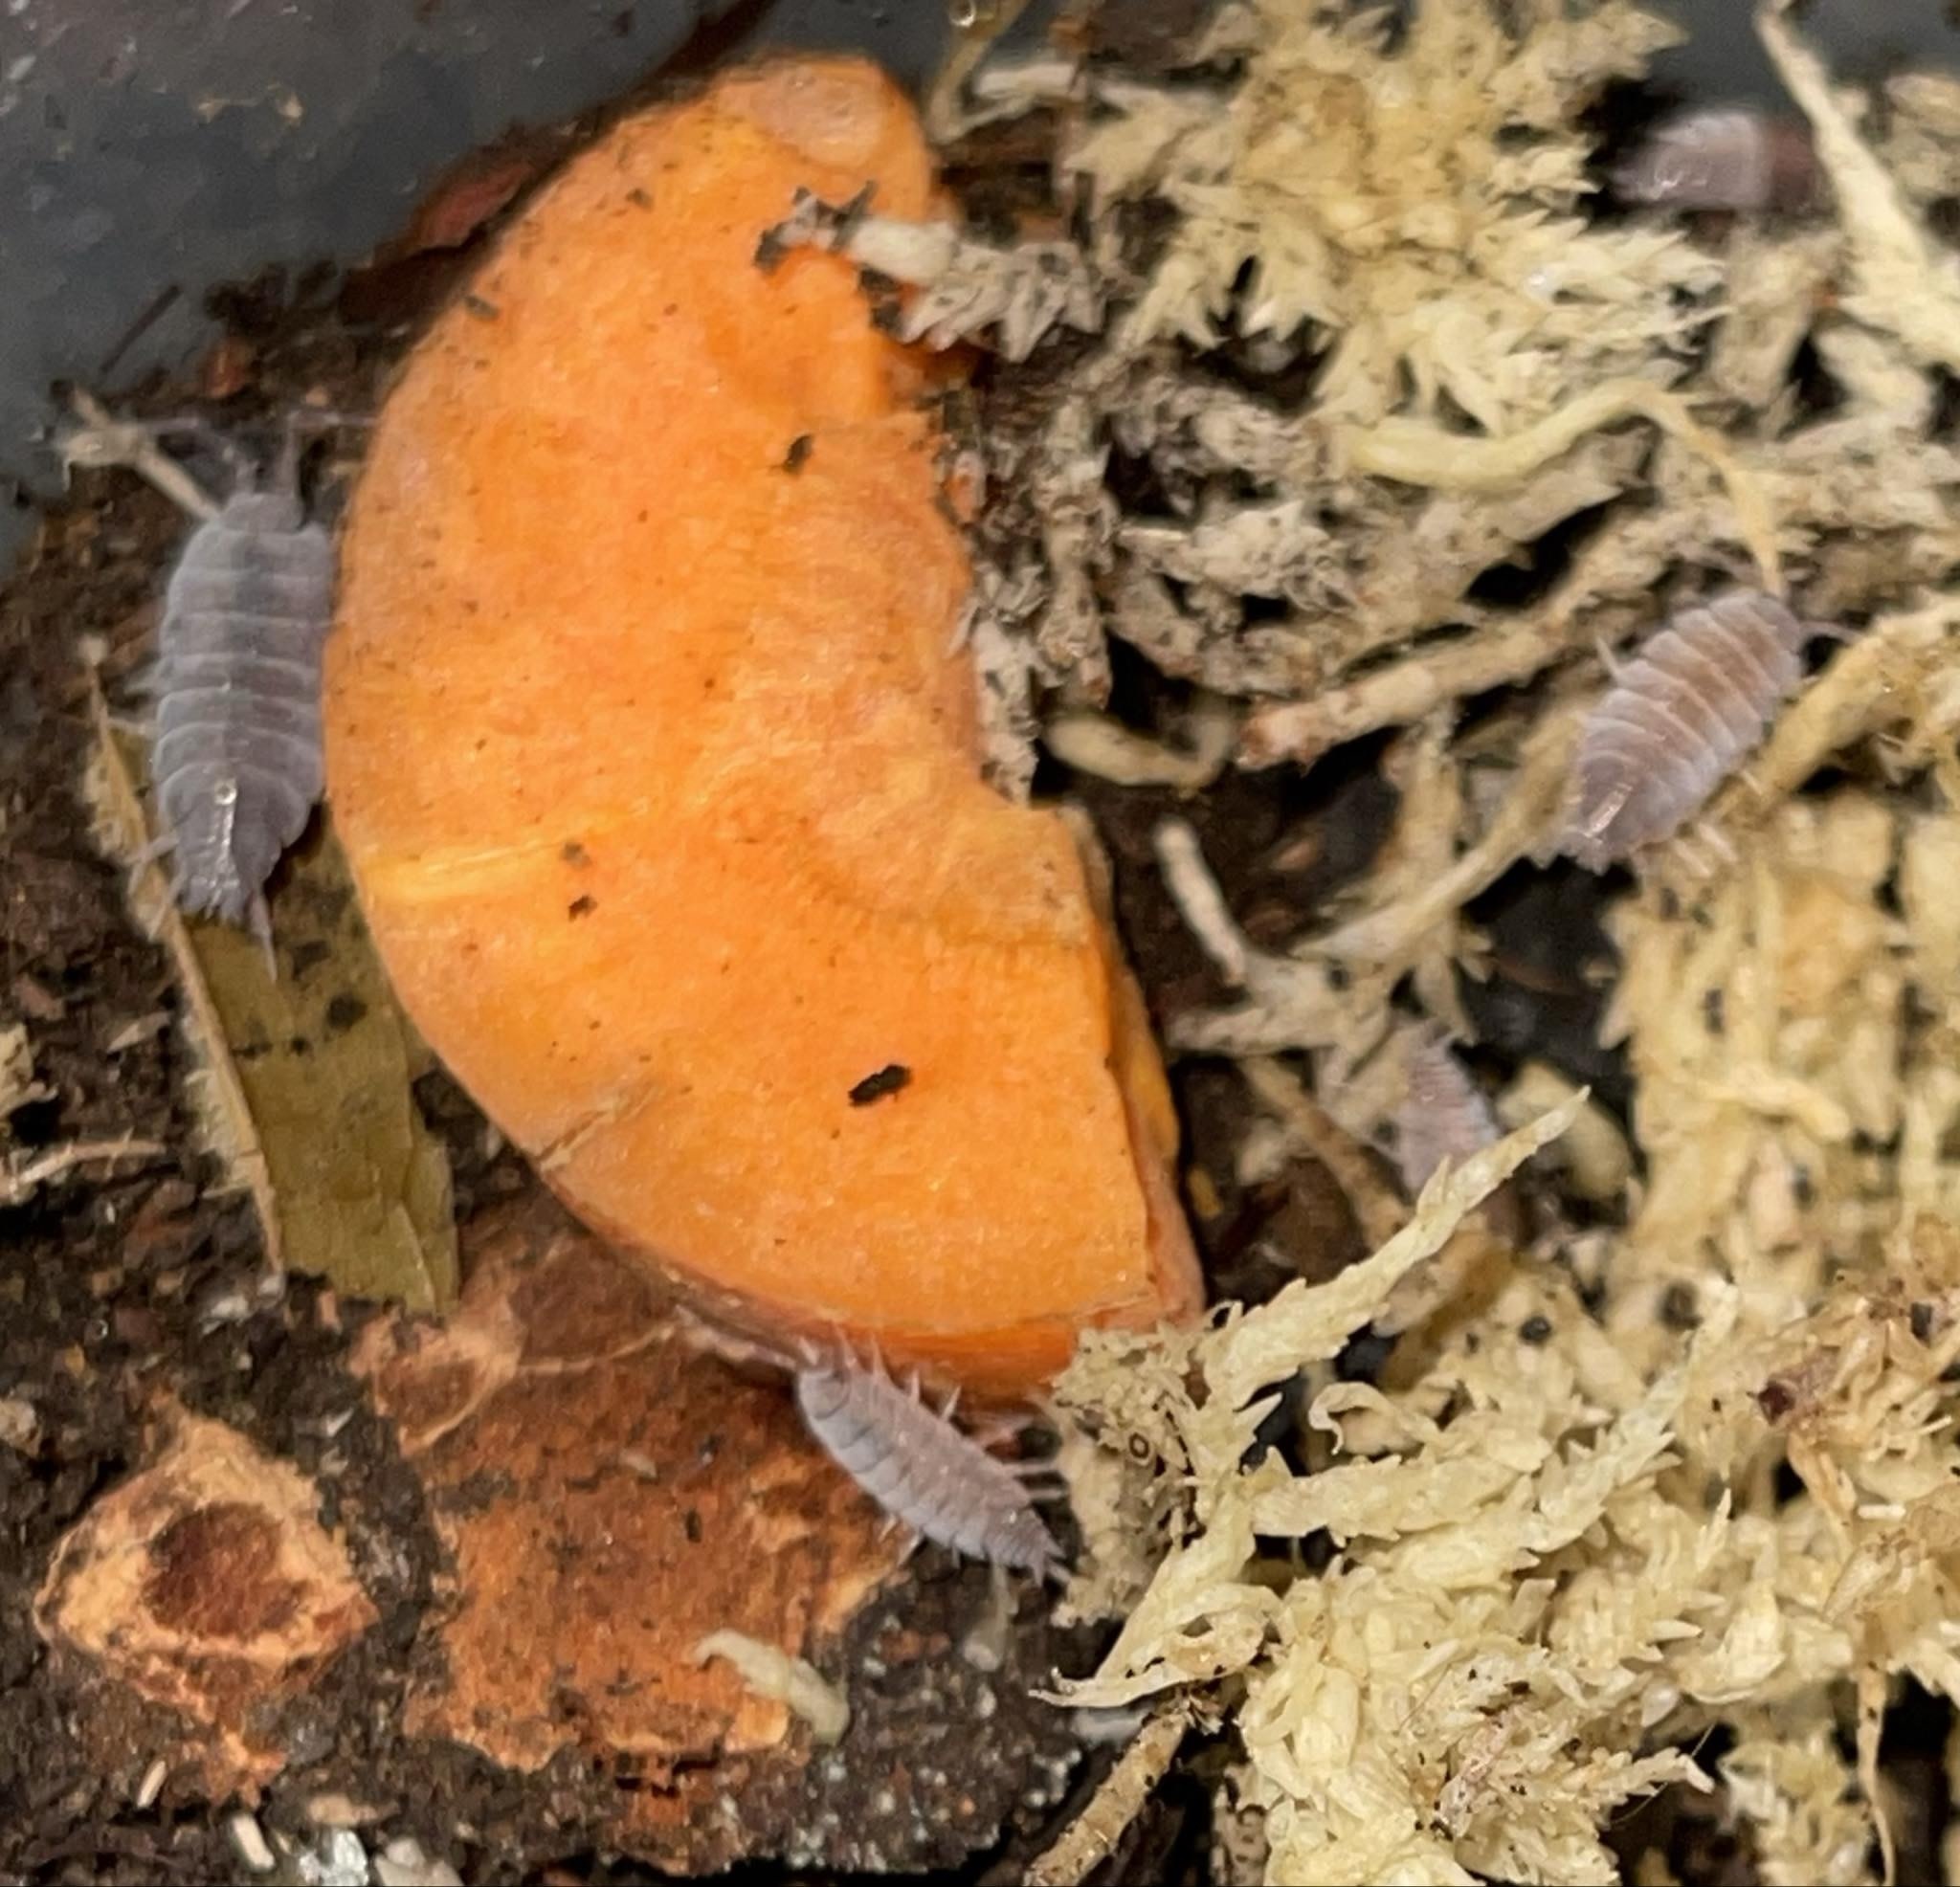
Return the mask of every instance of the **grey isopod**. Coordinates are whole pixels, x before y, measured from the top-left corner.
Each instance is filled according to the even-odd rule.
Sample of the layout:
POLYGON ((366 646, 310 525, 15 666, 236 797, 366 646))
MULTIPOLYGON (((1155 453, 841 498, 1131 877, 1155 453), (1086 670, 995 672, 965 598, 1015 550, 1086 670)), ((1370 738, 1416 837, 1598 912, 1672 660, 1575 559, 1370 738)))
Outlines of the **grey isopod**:
POLYGON ((916 1380, 901 1387, 880 1366, 861 1367, 846 1361, 800 1368, 794 1383, 796 1404, 813 1439, 891 1518, 919 1535, 970 1557, 1046 1577, 1059 1564, 1059 1548, 1035 1507, 1026 1471, 996 1457, 952 1424, 949 1410, 936 1411, 921 1400, 916 1380))
POLYGON ((1502 1136, 1489 1101, 1438 1030, 1423 1030, 1411 1045, 1407 1059, 1407 1092, 1394 1115, 1396 1166, 1405 1190, 1413 1200, 1446 1158, 1456 1165, 1496 1143, 1502 1136))
MULTIPOLYGON (((336 571, 334 542, 324 527, 308 519, 299 491, 299 448, 302 428, 347 423, 340 415, 303 411, 291 416, 278 471, 265 490, 243 454, 202 420, 99 427, 69 441, 70 460, 122 458, 156 477, 154 439, 186 433, 215 446, 234 473, 234 491, 221 505, 205 507, 167 581, 149 687, 156 699, 151 763, 161 832, 153 852, 174 854, 172 895, 184 909, 249 927, 270 950, 271 933, 264 886, 284 851, 301 835, 324 786, 321 714, 322 656, 331 616, 336 571)), ((166 487, 181 503, 200 495, 182 475, 166 487)))
POLYGON ((174 850, 173 893, 184 909, 249 926, 269 946, 270 922, 263 886, 285 850, 299 837, 323 787, 320 698, 323 648, 330 621, 335 566, 332 542, 323 527, 306 520, 297 494, 240 490, 192 534, 169 580, 159 635, 156 724, 151 765, 162 826, 174 850))
POLYGON ((1613 174, 1614 192, 1621 201, 1663 210, 1733 211, 1747 213, 1800 211, 1815 202, 1821 172, 1807 124, 1745 106, 1716 106, 1683 111, 1659 122, 1613 174))
POLYGON ((1820 628, 1800 620, 1780 600, 1760 591, 1737 590, 1682 611, 1624 668, 1584 723, 1574 762, 1568 819, 1559 849, 1596 872, 1679 832, 1761 741, 1772 715, 1802 678, 1802 647, 1820 628))

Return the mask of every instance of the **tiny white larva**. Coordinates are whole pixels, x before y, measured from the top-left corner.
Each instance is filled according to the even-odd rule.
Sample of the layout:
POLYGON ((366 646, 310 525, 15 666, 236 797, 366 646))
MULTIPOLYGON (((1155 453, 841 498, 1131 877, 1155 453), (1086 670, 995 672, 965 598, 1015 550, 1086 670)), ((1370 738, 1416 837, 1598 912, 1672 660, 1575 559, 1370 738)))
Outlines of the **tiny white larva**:
POLYGON ((1598 872, 1680 831, 1763 738, 1772 715, 1802 678, 1802 646, 1822 628, 1802 621, 1775 597, 1754 590, 1737 590, 1680 612, 1617 677, 1583 726, 1573 766, 1568 819, 1559 848, 1588 869, 1598 872))
POLYGON ((1815 202, 1821 174, 1807 124, 1740 104, 1691 109, 1675 114, 1657 123, 1613 174, 1614 193, 1623 202, 1672 211, 1712 211, 1748 213, 1802 211, 1815 202))
POLYGON ((950 1410, 936 1412, 920 1398, 916 1379, 902 1387, 880 1366, 861 1367, 845 1361, 799 1368, 794 1383, 796 1404, 813 1439, 891 1518, 919 1535, 968 1556, 1045 1577, 1059 1565, 1060 1549, 1037 1512, 1027 1481, 1034 1474, 996 1457, 951 1424, 950 1410))

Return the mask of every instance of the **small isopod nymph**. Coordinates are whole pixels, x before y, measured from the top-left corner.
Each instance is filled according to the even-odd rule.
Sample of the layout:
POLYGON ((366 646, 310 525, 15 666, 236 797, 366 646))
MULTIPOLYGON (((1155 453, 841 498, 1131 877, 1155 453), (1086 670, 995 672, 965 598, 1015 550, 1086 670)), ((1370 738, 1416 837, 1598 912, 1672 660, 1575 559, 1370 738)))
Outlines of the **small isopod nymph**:
POLYGON ((811 1433, 823 1449, 892 1519, 912 1532, 971 1558, 1045 1577, 1059 1565, 1060 1549, 1036 1508, 1024 1471, 993 1455, 951 1423, 948 1410, 937 1412, 920 1398, 916 1381, 902 1387, 880 1366, 860 1367, 846 1362, 799 1368, 794 1385, 796 1404, 811 1433))
POLYGON ((1676 114, 1659 122, 1613 174, 1614 193, 1623 202, 1674 211, 1707 211, 1749 213, 1800 211, 1815 203, 1820 171, 1807 124, 1743 105, 1693 109, 1676 114))
POLYGON ((1502 1136, 1490 1102, 1439 1032, 1426 1029, 1413 1041, 1407 1055, 1406 1096, 1394 1114, 1396 1165, 1405 1190, 1413 1200, 1445 1159, 1457 1165, 1496 1143, 1502 1136))
POLYGON ((1773 714, 1801 679, 1803 644, 1819 629, 1802 621, 1776 598, 1758 591, 1737 590, 1679 613, 1623 670, 1584 723, 1574 763, 1568 821, 1559 848, 1589 870, 1599 871, 1678 832, 1761 742, 1773 714))

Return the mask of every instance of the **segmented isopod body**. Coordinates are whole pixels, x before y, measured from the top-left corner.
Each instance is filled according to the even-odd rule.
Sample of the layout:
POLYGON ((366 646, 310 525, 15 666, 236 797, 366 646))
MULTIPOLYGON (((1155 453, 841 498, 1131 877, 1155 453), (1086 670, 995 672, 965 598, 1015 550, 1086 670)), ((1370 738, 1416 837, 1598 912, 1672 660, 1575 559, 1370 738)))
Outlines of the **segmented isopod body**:
POLYGON ((1438 1032, 1426 1029, 1408 1051, 1406 1097, 1395 1114, 1397 1167, 1406 1191, 1414 1198, 1446 1158, 1457 1164, 1497 1142, 1501 1135, 1488 1099, 1438 1032))
POLYGON ((323 786, 320 700, 323 649, 330 620, 335 571, 334 548, 325 529, 307 521, 298 492, 242 489, 193 532, 168 582, 158 640, 156 733, 151 761, 163 831, 175 853, 174 895, 185 909, 249 925, 268 944, 271 930, 262 888, 283 853, 301 834, 323 786))
POLYGON ((963 1554, 1044 1577, 1059 1562, 1059 1550, 1015 1467, 994 1456, 921 1400, 916 1388, 898 1385, 880 1368, 828 1365, 801 1369, 795 1379, 796 1403, 812 1434, 838 1465, 893 1519, 918 1534, 963 1554))
POLYGON ((1584 725, 1575 761, 1570 817, 1560 849, 1595 872, 1678 832, 1761 741, 1771 717, 1802 678, 1802 646, 1815 631, 1773 596, 1740 589, 1682 612, 1622 672, 1584 725))
POLYGON ((1624 202, 1678 211, 1797 211, 1811 205, 1816 194, 1820 172, 1808 127, 1801 122, 1741 106, 1699 108, 1675 115, 1657 125, 1614 174, 1614 192, 1624 202))

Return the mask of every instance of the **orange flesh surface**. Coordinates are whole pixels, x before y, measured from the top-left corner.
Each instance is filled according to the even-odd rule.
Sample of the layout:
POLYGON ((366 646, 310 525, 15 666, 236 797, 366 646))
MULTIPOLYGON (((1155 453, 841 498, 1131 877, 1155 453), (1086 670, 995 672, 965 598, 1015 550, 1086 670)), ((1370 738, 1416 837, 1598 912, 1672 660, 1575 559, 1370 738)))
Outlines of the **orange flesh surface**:
POLYGON ((626 121, 546 189, 412 358, 381 418, 347 525, 340 612, 325 662, 329 797, 375 939, 410 1013, 457 1077, 579 1215, 757 1335, 836 1334, 975 1388, 1012 1395, 1047 1379, 1085 1322, 1147 1323, 1193 1312, 1202 1289, 1170 1177, 1177 1129, 1154 1045, 1060 817, 1002 802, 979 778, 972 672, 952 645, 969 573, 960 534, 943 513, 932 425, 918 404, 934 365, 878 333, 848 264, 805 252, 760 270, 755 247, 802 185, 836 201, 874 182, 880 210, 918 217, 935 207, 931 162, 909 104, 872 66, 814 57, 728 74, 701 99, 626 121), (854 1106, 852 1089, 893 1063, 911 1073, 898 1094, 854 1106))

